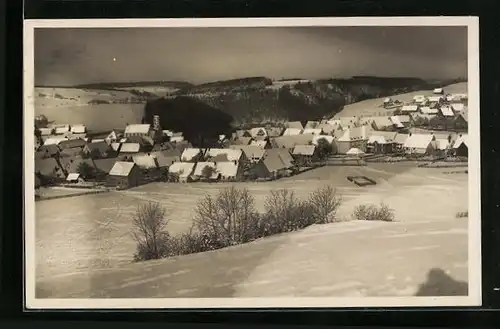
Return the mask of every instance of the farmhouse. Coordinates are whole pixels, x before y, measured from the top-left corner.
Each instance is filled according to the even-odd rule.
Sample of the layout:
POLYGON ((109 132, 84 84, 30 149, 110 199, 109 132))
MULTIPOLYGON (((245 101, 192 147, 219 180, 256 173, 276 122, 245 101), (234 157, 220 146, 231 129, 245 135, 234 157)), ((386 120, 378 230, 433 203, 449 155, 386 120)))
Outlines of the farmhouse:
POLYGON ((289 136, 302 134, 303 129, 295 128, 288 128, 283 132, 283 136, 289 136))
POLYGON ((194 172, 192 175, 193 179, 198 180, 200 179, 205 180, 215 180, 219 179, 219 175, 220 175, 217 171, 215 162, 197 162, 195 166, 194 172))
POLYGON ((435 153, 437 153, 440 155, 444 155, 447 150, 449 149, 450 145, 450 143, 448 139, 444 138, 435 138, 435 140, 433 142, 433 147, 435 151, 435 153))
POLYGON ((404 149, 404 145, 409 136, 409 134, 405 134, 397 133, 395 139, 394 138, 396 152, 404 149))
POLYGON ((41 177, 46 180, 62 180, 66 178, 66 175, 58 163, 55 158, 48 158, 44 159, 35 159, 35 173, 41 177))
POLYGON ((71 156, 67 157, 63 157, 59 158, 59 162, 61 167, 66 175, 70 174, 71 173, 80 173, 80 170, 83 163, 87 166, 91 168, 95 168, 95 166, 92 160, 93 159, 87 159, 83 158, 80 156, 71 156))
POLYGON ((251 128, 249 132, 251 137, 267 137, 267 130, 263 127, 257 127, 255 128, 251 128))
POLYGON ((52 128, 40 128, 38 129, 39 131, 41 136, 50 136, 54 131, 54 129, 52 128))
POLYGON ((314 135, 312 142, 313 145, 318 145, 318 141, 321 139, 322 139, 326 140, 329 144, 333 144, 334 142, 334 137, 329 135, 314 135))
POLYGON ((426 97, 423 95, 417 95, 413 97, 413 102, 418 103, 422 103, 426 101, 426 97))
POLYGON ((181 153, 177 151, 179 150, 167 150, 165 151, 151 152, 151 156, 155 157, 156 159, 157 164, 159 168, 166 168, 170 167, 173 163, 178 162, 180 162, 180 154, 175 154, 177 153, 181 153))
POLYGON ((358 148, 364 151, 366 150, 366 143, 368 139, 368 126, 361 126, 359 127, 351 128, 345 131, 341 138, 336 139, 337 152, 341 154, 345 154, 349 149, 354 148, 358 148))
POLYGON ((141 151, 141 145, 138 143, 122 143, 119 151, 119 155, 121 156, 123 155, 128 156, 133 154, 138 153, 141 151))
POLYGON ((63 141, 67 141, 68 140, 66 137, 58 136, 51 136, 45 140, 43 145, 57 145, 61 142, 63 141))
POLYGON ((116 152, 104 141, 100 141, 102 142, 95 142, 86 144, 82 151, 84 155, 86 155, 96 159, 99 158, 103 158, 111 156, 116 156, 116 152))
POLYGON ((109 145, 116 142, 118 138, 117 133, 115 131, 111 131, 104 139, 109 145))
POLYGON ((430 115, 435 115, 439 113, 439 109, 435 108, 432 108, 427 106, 425 107, 421 107, 420 109, 420 113, 430 115))
POLYGON ((266 149, 260 147, 255 145, 231 145, 229 149, 240 150, 244 153, 246 160, 247 158, 250 162, 255 163, 260 161, 264 155, 266 151, 266 149))
POLYGON ((72 134, 86 134, 86 129, 85 125, 79 124, 75 124, 77 125, 71 125, 70 130, 72 134))
POLYGON ((305 128, 302 133, 305 134, 319 135, 323 133, 322 129, 320 128, 305 128))
POLYGON ((283 128, 277 127, 269 127, 267 128, 266 129, 268 138, 269 137, 276 137, 281 136, 284 130, 283 128))
POLYGON ((186 182, 190 179, 189 178, 193 172, 195 165, 195 163, 187 162, 174 162, 168 169, 168 171, 169 175, 177 177, 179 182, 186 182))
POLYGON ((106 185, 115 187, 119 189, 129 188, 137 186, 140 184, 141 176, 140 170, 136 164, 132 162, 125 162, 117 161, 112 168, 109 173, 106 180, 106 185))
POLYGON ((66 134, 70 132, 70 126, 68 125, 60 125, 55 127, 55 134, 58 135, 62 135, 66 134))
POLYGON ((294 159, 290 153, 287 149, 274 148, 274 149, 267 149, 263 157, 263 158, 272 157, 279 157, 279 158, 283 164, 285 169, 289 169, 293 167, 294 167, 294 159))
POLYGON ((225 155, 227 160, 225 161, 238 162, 243 161, 245 160, 245 156, 241 149, 228 149, 212 148, 207 150, 205 153, 205 158, 209 161, 213 161, 211 160, 215 158, 222 155, 225 155))
POLYGON ((410 119, 411 120, 409 115, 400 115, 396 116, 391 116, 390 119, 393 124, 396 128, 405 128, 410 123, 410 119))
POLYGON ((138 136, 147 136, 151 133, 151 128, 150 124, 132 124, 127 126, 125 129, 124 135, 125 137, 138 136))
POLYGON ((154 169, 158 167, 156 161, 156 157, 153 156, 149 154, 139 154, 132 156, 132 161, 141 169, 154 169))
POLYGON ((453 149, 455 153, 456 156, 460 156, 467 157, 468 155, 468 135, 466 134, 460 134, 456 140, 453 145, 453 149))
POLYGON ((434 103, 438 103, 438 104, 442 102, 444 100, 443 96, 429 96, 428 99, 429 102, 434 103))
POLYGON ((393 153, 396 149, 396 140, 397 132, 390 132, 376 131, 371 134, 367 142, 367 150, 369 153, 380 154, 386 154, 393 153))
POLYGON ((441 113, 444 117, 454 117, 455 115, 455 114, 450 106, 443 106, 439 108, 441 113))
POLYGON ((318 155, 316 146, 312 145, 296 145, 293 150, 292 154, 296 162, 304 165, 309 164, 318 160, 318 155))
POLYGON ((241 175, 242 171, 240 166, 238 166, 238 164, 234 162, 229 161, 227 162, 216 162, 216 166, 215 171, 219 174, 219 178, 223 180, 230 181, 235 181, 241 179, 241 175))
POLYGON ((185 148, 181 155, 181 161, 184 162, 196 162, 201 158, 204 156, 204 152, 200 149, 196 148, 185 148))
POLYGON ((253 170, 254 173, 257 177, 262 178, 274 179, 283 176, 287 175, 287 168, 285 164, 282 160, 278 153, 269 153, 262 162, 261 162, 254 167, 253 170))
POLYGON ((70 183, 79 183, 84 182, 84 178, 78 173, 71 173, 67 175, 66 181, 70 183))
POLYGON ((318 121, 308 121, 304 127, 304 129, 314 129, 319 128, 320 122, 318 121))
POLYGON ((336 126, 328 123, 321 123, 318 128, 320 128, 323 132, 325 134, 331 135, 334 131, 336 128, 336 126))
POLYGON ((404 105, 401 109, 401 113, 408 114, 413 112, 417 112, 419 110, 419 106, 417 105, 404 105))
POLYGON ((312 144, 313 139, 315 135, 309 134, 302 134, 298 135, 288 136, 283 136, 277 137, 271 140, 271 144, 273 147, 280 148, 284 148, 289 150, 292 151, 295 146, 298 145, 305 145, 312 144))
POLYGON ((370 117, 365 119, 367 124, 371 124, 372 128, 376 130, 384 130, 388 128, 392 128, 393 124, 391 120, 390 121, 390 116, 380 116, 376 117, 370 117))
POLYGON ((406 154, 414 154, 425 155, 430 154, 434 151, 433 142, 435 140, 435 136, 431 134, 418 134, 410 133, 403 146, 406 154))
POLYGON ((304 128, 301 122, 299 121, 292 121, 287 123, 287 128, 303 130, 304 128))

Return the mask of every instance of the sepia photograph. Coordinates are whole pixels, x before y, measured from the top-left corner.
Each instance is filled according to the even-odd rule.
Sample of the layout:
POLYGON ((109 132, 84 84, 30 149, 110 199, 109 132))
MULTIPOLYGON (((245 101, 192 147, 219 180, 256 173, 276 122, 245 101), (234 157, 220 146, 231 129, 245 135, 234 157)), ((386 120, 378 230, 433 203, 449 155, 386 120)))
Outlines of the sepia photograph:
POLYGON ((473 17, 330 18, 65 20, 25 20, 24 67, 25 304, 27 309, 349 307, 473 306, 481 305, 479 75, 478 19, 473 17))

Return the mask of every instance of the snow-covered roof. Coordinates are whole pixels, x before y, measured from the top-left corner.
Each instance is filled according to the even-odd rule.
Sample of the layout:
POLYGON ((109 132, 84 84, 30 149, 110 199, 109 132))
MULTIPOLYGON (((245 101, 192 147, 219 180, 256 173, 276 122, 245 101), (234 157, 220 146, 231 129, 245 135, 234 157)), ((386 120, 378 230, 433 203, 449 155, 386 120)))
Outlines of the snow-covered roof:
POLYGON ((402 134, 398 133, 399 134, 396 134, 394 141, 398 144, 402 144, 403 146, 406 141, 409 135, 407 134, 402 134))
POLYGON ((321 139, 324 139, 328 141, 328 143, 332 144, 334 141, 334 137, 329 135, 314 135, 312 143, 314 144, 312 145, 318 145, 318 141, 321 139))
POLYGON ((449 143, 448 139, 444 138, 440 138, 435 140, 435 145, 437 149, 442 150, 446 150, 448 147, 450 143, 449 143))
POLYGON ((71 125, 71 132, 73 133, 82 134, 86 132, 86 128, 85 125, 81 124, 77 124, 75 125, 71 125))
POLYGON ((364 154, 364 152, 358 148, 353 148, 349 149, 346 153, 348 155, 360 155, 364 154))
POLYGON ((414 112, 418 111, 418 106, 416 105, 405 105, 401 108, 401 112, 414 112))
POLYGON ((319 121, 308 121, 305 126, 304 129, 314 129, 319 127, 320 123, 319 121))
POLYGON ((125 129, 125 134, 148 134, 150 130, 150 124, 130 124, 132 125, 128 125, 125 129))
POLYGON ((184 137, 182 136, 171 136, 170 139, 171 142, 176 142, 176 143, 184 141, 184 137))
POLYGON ((265 128, 263 127, 257 127, 255 128, 251 128, 249 132, 252 137, 261 136, 267 136, 267 132, 265 128))
POLYGON ((425 149, 427 148, 434 138, 434 136, 430 134, 410 134, 406 140, 404 144, 404 147, 409 148, 416 148, 425 149))
POLYGON ((136 155, 132 157, 133 162, 140 167, 146 169, 150 169, 157 168, 157 164, 154 156, 146 154, 139 154, 141 155, 136 155))
POLYGON ((303 129, 299 128, 288 128, 284 131, 283 136, 297 135, 301 134, 303 129))
POLYGON ((374 131, 370 136, 367 143, 371 144, 375 143, 375 142, 379 144, 385 144, 395 142, 396 137, 397 133, 396 132, 392 132, 374 131))
POLYGON ((457 112, 462 112, 464 110, 465 106, 463 103, 453 103, 450 105, 453 110, 457 112))
POLYGON ((294 155, 309 155, 307 156, 313 155, 316 147, 314 146, 316 145, 296 145, 293 150, 292 153, 294 155))
POLYGON ((55 131, 56 134, 62 134, 66 133, 70 131, 70 126, 68 125, 62 125, 60 126, 56 126, 55 131))
POLYGON ((194 157, 198 156, 201 152, 201 150, 197 148, 185 148, 181 155, 181 161, 191 161, 194 157))
POLYGON ((263 157, 265 153, 265 149, 255 145, 232 145, 231 144, 230 149, 237 150, 241 150, 245 155, 248 159, 259 159, 263 157))
POLYGON ((79 173, 69 173, 66 179, 68 181, 74 181, 79 179, 80 175, 79 173))
POLYGON ((453 145, 453 148, 457 148, 460 147, 461 144, 465 144, 468 148, 468 134, 462 134, 458 136, 453 145))
POLYGON ((121 145, 121 143, 117 143, 115 142, 110 144, 111 148, 115 151, 118 151, 120 149, 121 145))
POLYGON ((213 162, 197 162, 195 168, 193 175, 196 176, 204 176, 203 170, 207 167, 213 168, 212 174, 210 178, 212 179, 216 179, 218 177, 218 173, 216 169, 216 164, 213 162))
POLYGON ((443 115, 444 116, 451 117, 455 116, 455 115, 451 107, 449 106, 442 106, 440 109, 440 110, 443 115))
POLYGON ((112 168, 109 173, 109 175, 114 176, 128 176, 135 165, 135 163, 133 162, 127 162, 117 161, 112 168))
POLYGON ((43 136, 48 136, 52 134, 52 130, 54 129, 50 128, 39 128, 40 134, 43 136))
POLYGON ((255 146, 257 146, 264 149, 267 145, 268 141, 264 140, 254 140, 256 141, 251 141, 250 145, 255 146))
POLYGON ((184 162, 174 162, 168 169, 169 173, 174 173, 179 175, 179 177, 184 178, 190 176, 193 171, 193 169, 195 165, 194 163, 184 162))
POLYGON ((435 88, 433 91, 433 93, 443 93, 443 88, 435 88))
POLYGON ((213 158, 219 155, 223 155, 223 154, 227 156, 228 161, 239 161, 241 157, 243 152, 239 149, 231 149, 211 148, 213 149, 208 149, 205 155, 208 157, 213 158))
POLYGON ((302 134, 298 135, 294 135, 282 136, 274 138, 274 143, 277 146, 275 147, 292 149, 293 148, 297 145, 306 145, 313 141, 314 135, 310 134, 302 134))
POLYGON ((383 101, 384 103, 388 103, 392 101, 393 100, 389 97, 385 98, 383 101))
POLYGON ((420 109, 421 113, 426 114, 438 114, 439 112, 440 111, 436 108, 425 107, 421 107, 420 109))
POLYGON ((287 125, 288 128, 298 129, 302 130, 304 128, 301 122, 299 121, 290 121, 292 122, 288 122, 287 125))
POLYGON ((66 137, 63 137, 53 136, 46 139, 43 145, 58 145, 60 142, 68 140, 66 137))
POLYGON ((321 128, 305 128, 302 133, 304 134, 308 134, 319 135, 323 132, 321 128))
POLYGON ((443 96, 429 96, 428 98, 429 102, 440 102, 443 98, 443 96))
POLYGON ((216 171, 225 177, 234 177, 237 175, 238 171, 238 164, 231 161, 227 161, 229 162, 217 162, 216 165, 216 171))
POLYGON ((138 143, 123 143, 122 145, 121 143, 120 153, 138 153, 140 150, 140 144, 138 143))
POLYGON ((336 127, 337 126, 329 123, 321 123, 319 127, 321 129, 322 129, 325 134, 331 134, 335 129, 336 127))
POLYGON ((356 127, 347 129, 342 136, 337 140, 340 141, 349 141, 364 140, 368 138, 368 127, 366 126, 359 126, 361 127, 356 127))

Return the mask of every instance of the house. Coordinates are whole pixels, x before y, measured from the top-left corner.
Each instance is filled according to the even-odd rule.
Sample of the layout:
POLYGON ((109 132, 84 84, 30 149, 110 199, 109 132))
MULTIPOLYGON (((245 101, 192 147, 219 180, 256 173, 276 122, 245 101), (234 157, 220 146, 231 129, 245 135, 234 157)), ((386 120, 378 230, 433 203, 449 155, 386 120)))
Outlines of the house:
POLYGON ((292 151, 295 146, 298 145, 307 145, 312 144, 313 139, 315 135, 309 134, 302 134, 298 135, 291 135, 285 136, 285 135, 278 137, 275 138, 271 140, 271 145, 274 147, 280 148, 284 148, 289 150, 292 151))
POLYGON ((37 158, 42 158, 57 157, 60 151, 59 147, 55 144, 51 144, 47 145, 43 145, 38 148, 35 154, 36 159, 37 158))
POLYGON ((141 180, 141 172, 138 166, 133 162, 127 162, 117 161, 109 172, 109 173, 106 179, 106 185, 111 186, 121 189, 134 187, 139 185, 141 180))
POLYGON ((43 179, 51 181, 58 180, 64 180, 66 177, 66 175, 61 167, 55 158, 48 158, 44 159, 35 159, 35 174, 42 177, 43 179))
POLYGON ((60 166, 66 175, 70 174, 71 173, 80 173, 80 169, 83 163, 85 163, 88 167, 95 168, 95 165, 92 159, 86 158, 84 158, 80 156, 69 156, 67 157, 63 157, 59 158, 59 160, 60 166))
POLYGON ((142 151, 151 151, 155 144, 155 141, 149 136, 132 136, 121 139, 120 142, 125 143, 136 143, 140 145, 141 152, 142 151))
POLYGON ((406 141, 408 138, 409 134, 405 134, 397 133, 395 139, 394 138, 395 146, 395 151, 400 151, 404 149, 404 145, 406 141))
POLYGON ((289 169, 294 167, 294 159, 293 157, 287 149, 278 148, 275 148, 271 149, 267 149, 263 157, 264 159, 268 157, 278 157, 281 161, 283 164, 285 169, 289 169))
POLYGON ((58 145, 60 142, 68 140, 66 137, 58 136, 51 136, 45 140, 43 144, 44 145, 58 145))
POLYGON ((156 161, 156 157, 150 154, 139 154, 132 156, 132 161, 141 169, 154 169, 158 168, 158 166, 156 161))
POLYGON ((57 135, 64 135, 69 133, 70 131, 70 126, 68 125, 58 125, 60 126, 56 126, 55 129, 54 133, 57 135))
MULTIPOLYGON (((257 164, 252 170, 255 176, 259 178, 263 178, 274 179, 287 175, 287 167, 278 153, 272 153, 267 154, 263 161, 257 164)), ((270 151, 275 149, 271 149, 270 151)))
POLYGON ((334 136, 326 135, 314 135, 313 137, 312 144, 317 146, 320 139, 324 139, 325 140, 330 144, 334 144, 334 136))
POLYGON ((441 103, 444 99, 444 97, 442 96, 429 96, 428 99, 429 102, 432 103, 437 103, 437 104, 441 103))
POLYGON ((366 150, 366 144, 368 140, 368 132, 369 130, 367 126, 356 127, 347 129, 342 136, 335 141, 336 143, 337 152, 341 154, 345 154, 349 149, 354 148, 358 148, 364 151, 366 150))
POLYGON ((305 134, 319 135, 323 133, 323 130, 320 128, 305 128, 302 133, 305 134))
POLYGON ((417 112, 419 110, 419 106, 417 105, 403 105, 401 109, 401 113, 408 114, 408 113, 417 112))
POLYGON ((432 142, 435 140, 435 136, 431 134, 420 134, 410 133, 403 146, 405 153, 410 154, 426 155, 431 154, 434 150, 434 146, 432 142))
POLYGON ((71 149, 73 149, 78 148, 81 152, 86 145, 87 144, 85 140, 81 139, 67 139, 69 140, 65 140, 58 143, 59 148, 62 150, 71 149))
POLYGON ((330 135, 335 131, 336 127, 336 125, 334 125, 327 123, 321 123, 318 128, 322 130, 324 134, 326 134, 330 135))
POLYGON ((279 127, 268 127, 267 129, 266 127, 267 136, 270 137, 276 137, 281 136, 284 130, 283 128, 279 127))
POLYGON ((441 113, 444 117, 454 117, 455 115, 455 114, 450 106, 443 106, 439 108, 441 113))
POLYGON ((133 154, 141 152, 141 145, 138 143, 130 143, 126 142, 128 143, 122 143, 119 150, 119 155, 122 156, 129 156, 133 154))
POLYGON ((198 162, 196 163, 194 171, 192 175, 193 179, 198 180, 218 180, 221 174, 217 172, 216 167, 216 163, 214 162, 208 162, 202 161, 204 162, 198 162))
POLYGON ((84 178, 78 173, 71 173, 67 175, 66 182, 73 183, 80 183, 84 182, 84 178))
POLYGON ((170 167, 173 163, 181 161, 180 157, 180 152, 177 151, 179 150, 167 150, 165 151, 151 152, 151 156, 155 157, 156 158, 156 162, 159 168, 166 168, 170 167))
POLYGON ((93 162, 96 169, 98 173, 104 174, 107 175, 113 167, 115 163, 117 160, 117 158, 104 158, 102 159, 94 159, 93 162))
POLYGON ((130 124, 132 125, 127 125, 124 132, 124 137, 139 136, 149 136, 151 132, 151 125, 149 124, 130 124))
POLYGON ((251 141, 250 145, 255 146, 257 146, 263 149, 266 149, 271 147, 269 141, 267 140, 264 140, 260 141, 251 141))
POLYGON ((391 116, 390 119, 393 124, 395 128, 404 128, 410 124, 411 119, 409 115, 399 115, 397 116, 391 116))
POLYGON ((242 174, 242 170, 240 166, 236 163, 232 161, 227 161, 225 162, 216 162, 216 166, 215 171, 219 174, 219 178, 222 180, 229 181, 236 181, 241 179, 242 174))
POLYGON ((117 133, 115 131, 111 131, 104 139, 110 146, 112 143, 116 143, 118 139, 117 133))
POLYGON ((463 112, 465 108, 465 105, 462 103, 453 103, 449 105, 451 106, 451 107, 454 112, 459 113, 463 112))
POLYGON ((116 156, 118 152, 114 151, 104 140, 100 142, 97 142, 87 143, 83 149, 82 152, 84 155, 89 156, 93 158, 103 158, 111 156, 116 156))
POLYGON ((437 153, 441 155, 444 155, 451 145, 450 146, 450 141, 446 138, 435 138, 435 139, 433 142, 433 146, 435 153, 437 153))
POLYGON ((468 157, 468 135, 466 134, 459 134, 452 147, 454 151, 456 156, 468 157))
POLYGON ((388 97, 384 99, 383 102, 384 105, 388 105, 388 104, 392 103, 392 99, 389 97, 388 97))
POLYGON ((113 151, 117 153, 119 153, 120 149, 122 144, 121 143, 113 142, 115 143, 111 143, 110 146, 113 151))
POLYGON ((302 134, 303 129, 295 128, 288 128, 283 132, 283 136, 299 135, 302 134))
POLYGON ((245 160, 245 156, 241 149, 228 149, 214 148, 210 148, 212 149, 207 149, 205 153, 205 158, 209 161, 213 161, 210 159, 213 159, 221 155, 225 155, 227 159, 227 161, 236 162, 244 161, 245 160))
POLYGON ((249 131, 251 137, 256 137, 258 136, 263 137, 267 137, 267 130, 263 127, 257 127, 255 128, 251 128, 249 131))
POLYGON ((418 103, 422 103, 426 101, 426 97, 423 95, 415 95, 413 98, 413 102, 418 103))
POLYGON ((172 176, 177 177, 178 181, 181 182, 187 182, 194 171, 195 163, 189 162, 174 162, 168 169, 168 173, 172 176))
POLYGON ((287 126, 287 128, 303 130, 304 128, 301 122, 299 121, 290 121, 292 122, 288 122, 286 126, 287 126))
POLYGON ((352 148, 346 152, 346 155, 357 156, 359 157, 365 155, 365 154, 366 153, 361 150, 357 148, 352 148))
POLYGON ((73 134, 86 134, 86 129, 85 125, 79 124, 75 124, 77 125, 71 125, 70 128, 70 132, 73 134))
POLYGON ((390 132, 376 131, 371 133, 368 139, 367 144, 367 149, 366 147, 368 153, 381 154, 386 154, 393 153, 396 149, 396 140, 397 132, 390 132))
POLYGON ((304 127, 304 129, 314 129, 319 128, 320 122, 318 121, 308 121, 304 127))
POLYGON ((444 94, 444 92, 443 88, 435 88, 433 91, 434 94, 444 94))
POLYGON ((317 149, 315 145, 296 145, 292 151, 292 155, 297 163, 299 163, 303 165, 307 165, 318 160, 318 158, 317 149))
POLYGON ((373 129, 378 130, 383 130, 394 127, 393 126, 393 124, 390 118, 390 116, 378 116, 374 117, 366 118, 366 122, 371 125, 373 129))
POLYGON ((255 145, 232 145, 231 144, 230 149, 241 150, 245 156, 245 158, 249 160, 250 163, 256 163, 260 161, 263 157, 266 151, 266 149, 260 147, 255 145))
POLYGON ((439 114, 439 109, 435 108, 431 108, 431 107, 426 106, 424 107, 420 107, 420 112, 421 114, 430 115, 435 115, 439 114))
POLYGON ((204 156, 204 151, 200 150, 202 149, 194 148, 185 148, 181 155, 181 161, 184 162, 196 162, 201 158, 204 156))
POLYGON ((40 131, 40 135, 43 136, 49 136, 53 134, 54 133, 54 129, 52 128, 39 128, 38 130, 40 131))

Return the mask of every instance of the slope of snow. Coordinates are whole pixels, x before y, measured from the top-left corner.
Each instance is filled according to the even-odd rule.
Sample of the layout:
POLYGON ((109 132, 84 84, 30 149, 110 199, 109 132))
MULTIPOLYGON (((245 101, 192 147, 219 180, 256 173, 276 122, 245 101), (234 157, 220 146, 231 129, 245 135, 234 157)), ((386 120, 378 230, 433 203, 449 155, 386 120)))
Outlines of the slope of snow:
MULTIPOLYGON (((398 169, 399 173, 388 174, 382 165, 351 170, 377 178, 377 186, 365 188, 354 187, 346 183, 344 168, 321 168, 322 172, 310 171, 306 176, 269 184, 246 184, 260 205, 264 196, 271 188, 294 186, 299 197, 306 196, 307 192, 329 181, 336 185, 345 197, 338 216, 348 219, 355 205, 383 201, 395 210, 397 222, 391 223, 349 221, 333 224, 312 226, 302 231, 266 238, 248 244, 216 251, 148 262, 131 264, 122 263, 111 266, 88 266, 81 270, 43 276, 37 276, 37 297, 117 297, 128 298, 161 297, 222 297, 341 296, 407 296, 416 294, 420 284, 426 282, 428 273, 433 269, 441 269, 454 280, 467 282, 467 218, 454 218, 457 212, 467 210, 467 174, 444 175, 441 169, 398 169)), ((133 250, 131 242, 127 253, 122 242, 132 240, 127 234, 128 220, 122 218, 136 210, 131 197, 147 199, 166 200, 183 208, 195 200, 181 202, 183 197, 217 192, 216 184, 197 184, 175 185, 176 191, 160 193, 170 184, 148 186, 119 194, 114 204, 107 199, 108 207, 113 208, 120 204, 121 215, 110 218, 92 217, 94 229, 102 222, 110 228, 95 236, 87 233, 74 248, 86 249, 92 253, 106 239, 115 241, 121 251, 103 250, 101 255, 88 255, 87 261, 105 261, 107 257, 129 257, 133 250)), ((58 229, 50 229, 45 225, 55 217, 48 210, 39 208, 43 203, 37 203, 37 272, 48 261, 39 254, 44 249, 53 250, 55 240, 63 244, 74 234, 84 234, 82 216, 89 217, 91 209, 98 209, 97 197, 88 195, 86 201, 80 201, 80 211, 75 201, 70 212, 60 216, 58 229), (66 230, 60 225, 66 220, 66 230), (94 198, 94 205, 88 198, 94 198)), ((444 282, 432 294, 467 294, 444 282)), ((53 257, 64 255, 64 245, 53 257)), ((183 209, 184 214, 188 216, 190 209, 183 209)), ((52 204, 50 209, 58 209, 52 204)))

